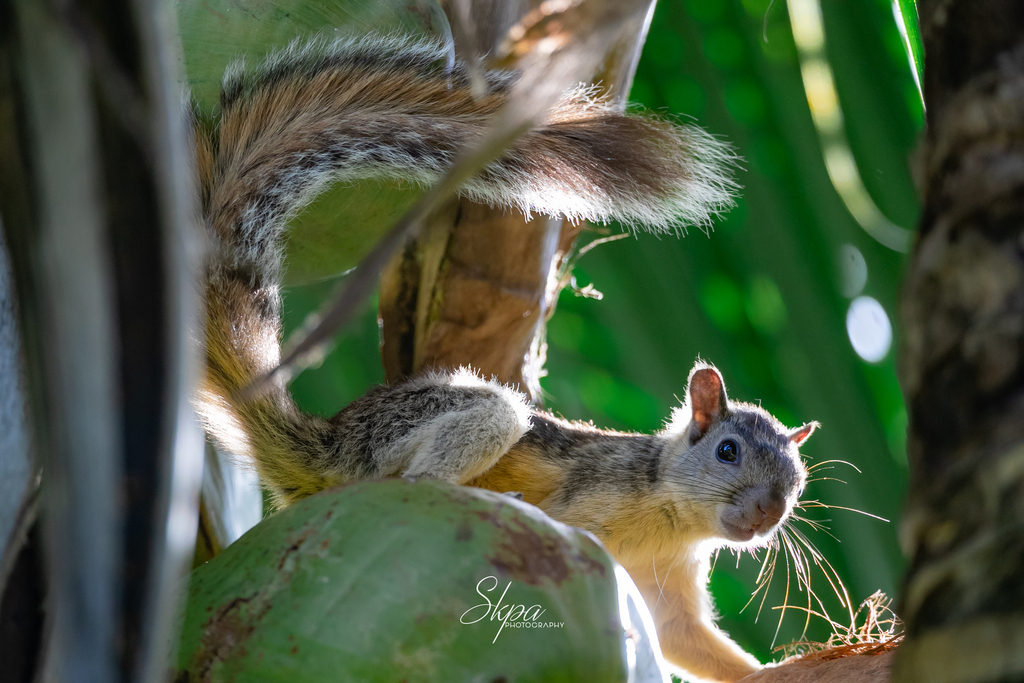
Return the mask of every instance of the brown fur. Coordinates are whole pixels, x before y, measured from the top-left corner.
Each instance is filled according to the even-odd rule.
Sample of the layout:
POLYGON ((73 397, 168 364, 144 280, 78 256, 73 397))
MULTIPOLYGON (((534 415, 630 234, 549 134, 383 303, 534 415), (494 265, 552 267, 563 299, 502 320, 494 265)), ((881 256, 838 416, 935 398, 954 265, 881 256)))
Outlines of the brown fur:
MULTIPOLYGON (((555 519, 593 532, 632 576, 652 611, 665 658, 706 680, 734 681, 757 670, 760 665, 713 625, 714 612, 706 586, 710 551, 720 546, 747 547, 764 544, 774 527, 761 531, 751 540, 731 539, 720 519, 745 519, 777 491, 784 492, 788 514, 807 475, 788 430, 756 405, 729 402, 720 374, 700 362, 691 374, 686 403, 664 432, 654 435, 619 433, 534 412, 531 429, 484 475, 469 484, 494 490, 523 492, 525 500, 542 508, 555 519), (743 458, 735 466, 718 461, 713 448, 727 438, 737 442, 743 458)), ((813 424, 792 432, 802 441, 814 429, 813 424)))
MULTIPOLYGON (((214 246, 207 272, 206 370, 196 398, 197 411, 211 436, 227 451, 253 463, 279 507, 352 479, 399 475, 428 476, 505 491, 518 491, 556 518, 596 533, 632 574, 652 607, 668 658, 705 677, 730 681, 758 665, 714 626, 706 585, 708 551, 740 533, 767 537, 770 525, 761 525, 757 505, 772 500, 791 506, 804 475, 796 450, 777 421, 755 407, 729 403, 718 372, 701 364, 695 370, 699 385, 711 387, 719 402, 717 411, 696 393, 692 403, 702 424, 680 413, 665 432, 655 435, 619 434, 530 412, 522 395, 465 371, 427 375, 369 392, 329 420, 300 412, 281 382, 253 401, 239 400, 239 391, 277 365, 280 355, 280 284, 283 233, 288 220, 333 181, 380 177, 424 185, 437 181, 462 146, 480 135, 505 98, 514 74, 488 72, 489 93, 479 100, 471 96, 464 67, 445 69, 437 61, 445 55, 437 46, 391 38, 369 38, 328 45, 295 46, 271 57, 253 73, 234 67, 225 79, 220 109, 211 119, 194 114, 201 207, 214 246), (747 455, 742 466, 721 465, 712 450, 726 436, 742 443, 747 455)), ((700 223, 730 202, 729 150, 700 131, 651 118, 617 113, 610 104, 579 90, 566 94, 542 126, 530 132, 461 190, 467 197, 516 208, 664 230, 686 221, 700 223)))
POLYGON ((467 482, 468 486, 488 489, 500 492, 514 492, 521 493, 525 502, 538 506, 563 485, 566 474, 564 469, 545 459, 538 450, 520 446, 516 444, 492 468, 482 475, 467 482))
MULTIPOLYGON (((344 444, 344 434, 359 429, 342 414, 331 421, 299 413, 282 384, 249 405, 236 400, 239 391, 276 365, 280 352, 279 288, 284 228, 288 220, 331 182, 365 178, 389 178, 427 185, 440 177, 462 145, 482 134, 489 120, 503 103, 514 74, 488 71, 488 95, 473 98, 464 66, 441 67, 446 52, 438 45, 396 38, 370 37, 327 44, 311 42, 272 55, 252 73, 236 64, 225 78, 220 110, 210 118, 193 111, 201 207, 214 246, 207 277, 207 373, 196 406, 209 432, 228 450, 253 462, 279 504, 285 504, 327 486, 358 477, 391 472, 397 455, 378 445, 370 456, 344 444)), ((646 221, 661 229, 679 220, 701 220, 731 202, 727 149, 695 128, 615 112, 610 105, 581 91, 570 93, 555 107, 546 125, 528 133, 503 157, 466 185, 464 194, 486 201, 598 220, 646 221)), ((517 407, 493 436, 494 445, 510 445, 525 428, 525 413, 517 407)), ((464 453, 460 463, 448 460, 445 474, 457 482, 473 469, 464 453)), ((441 378, 433 393, 452 399, 441 378)), ((502 403, 493 390, 477 388, 481 392, 502 403)))

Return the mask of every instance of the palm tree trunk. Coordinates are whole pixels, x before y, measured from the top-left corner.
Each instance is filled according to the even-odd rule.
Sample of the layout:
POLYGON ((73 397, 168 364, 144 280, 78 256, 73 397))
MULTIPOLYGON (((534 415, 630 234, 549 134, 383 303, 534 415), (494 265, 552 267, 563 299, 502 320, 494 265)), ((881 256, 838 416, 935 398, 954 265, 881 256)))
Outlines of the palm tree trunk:
POLYGON ((1024 163, 1024 4, 1016 0, 921 0, 920 11, 926 56, 925 87, 929 129, 918 160, 925 209, 906 277, 902 310, 903 343, 899 373, 910 417, 908 442, 911 482, 902 536, 910 562, 899 610, 906 623, 906 639, 897 652, 893 681, 1024 681, 1024 163))

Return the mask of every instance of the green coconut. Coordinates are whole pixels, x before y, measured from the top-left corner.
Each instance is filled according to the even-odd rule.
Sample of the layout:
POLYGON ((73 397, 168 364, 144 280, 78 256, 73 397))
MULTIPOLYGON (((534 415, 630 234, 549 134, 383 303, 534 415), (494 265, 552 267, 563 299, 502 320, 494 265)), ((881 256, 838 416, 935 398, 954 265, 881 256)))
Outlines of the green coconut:
POLYGON ((394 480, 357 483, 313 496, 263 521, 220 555, 192 573, 174 681, 300 682, 379 681, 583 682, 624 681, 627 677, 627 656, 619 614, 614 561, 592 536, 551 519, 537 508, 492 492, 431 481, 394 480))

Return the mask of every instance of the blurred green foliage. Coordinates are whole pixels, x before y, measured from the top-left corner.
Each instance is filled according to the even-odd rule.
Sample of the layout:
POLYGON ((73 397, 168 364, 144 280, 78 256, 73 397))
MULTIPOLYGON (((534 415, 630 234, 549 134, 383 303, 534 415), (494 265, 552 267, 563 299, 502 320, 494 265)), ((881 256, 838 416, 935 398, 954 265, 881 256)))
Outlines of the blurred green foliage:
MULTIPOLYGON (((850 298, 843 295, 840 254, 844 244, 857 248, 867 266, 867 281, 861 293, 877 299, 893 321, 904 257, 876 243, 856 224, 830 183, 808 107, 784 0, 660 0, 630 99, 649 110, 690 119, 732 142, 745 160, 738 179, 744 188, 737 207, 716 223, 708 236, 694 229, 680 239, 642 235, 601 246, 583 258, 575 273, 581 285, 591 282, 606 295, 600 302, 563 292, 549 331, 548 377, 543 381, 549 408, 567 417, 623 430, 657 430, 684 393, 687 374, 697 356, 715 363, 724 374, 731 399, 759 402, 790 426, 816 419, 824 426, 803 449, 810 463, 843 460, 808 486, 804 498, 889 518, 888 523, 843 509, 807 509, 801 515, 827 523, 829 533, 798 524, 840 576, 855 604, 879 588, 894 596, 903 567, 896 532, 907 476, 905 449, 906 414, 895 377, 893 351, 877 365, 861 361, 848 342, 845 320, 850 298)), ((919 210, 907 162, 923 124, 923 111, 890 0, 823 2, 828 57, 834 72, 850 144, 864 182, 878 206, 896 225, 915 226, 919 210)), ((768 660, 772 646, 800 638, 805 615, 791 609, 775 634, 787 588, 786 563, 781 557, 764 608, 757 617, 759 599, 741 613, 753 590, 760 562, 723 553, 711 579, 723 626, 743 647, 768 660)), ((383 377, 377 354, 378 328, 372 303, 318 370, 301 374, 291 388, 304 408, 330 415, 383 377)), ((333 282, 292 288, 286 298, 285 329, 292 330, 333 290, 333 282)), ((823 573, 813 571, 813 586, 834 620, 849 622, 823 573)), ((790 564, 788 605, 807 606, 790 564)), ((815 617, 806 636, 824 640, 832 629, 815 617)))

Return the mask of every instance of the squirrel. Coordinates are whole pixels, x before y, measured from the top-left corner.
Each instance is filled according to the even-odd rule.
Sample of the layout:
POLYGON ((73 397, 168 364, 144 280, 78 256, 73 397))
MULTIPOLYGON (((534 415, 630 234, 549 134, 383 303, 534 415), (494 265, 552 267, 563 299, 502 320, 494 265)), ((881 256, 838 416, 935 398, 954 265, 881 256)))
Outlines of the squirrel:
MULTIPOLYGON (((225 76, 219 110, 211 117, 192 111, 202 217, 213 244, 205 271, 206 367, 194 401, 204 427, 225 451, 253 463, 278 507, 352 480, 392 476, 431 477, 502 492, 515 491, 554 518, 594 533, 629 572, 652 607, 665 658, 701 678, 733 682, 761 666, 715 626, 707 579, 710 553, 717 548, 763 546, 792 510, 807 477, 798 449, 818 423, 787 429, 759 406, 729 401, 720 372, 699 361, 690 374, 684 405, 674 411, 665 431, 652 435, 615 433, 532 410, 521 393, 465 370, 429 373, 371 391, 329 419, 300 412, 280 379, 260 396, 242 401, 238 392, 276 366, 280 358, 282 245, 286 222, 332 182, 383 177, 425 185, 442 175, 461 144, 476 137, 502 103, 515 74, 486 71, 487 93, 474 98, 464 65, 447 66, 442 45, 392 36, 295 45, 270 56, 255 71, 234 65, 225 76)), ((460 191, 469 198, 520 210, 664 230, 681 220, 700 223, 729 203, 728 148, 698 128, 620 112, 583 88, 566 93, 543 124, 525 135, 460 191)))

